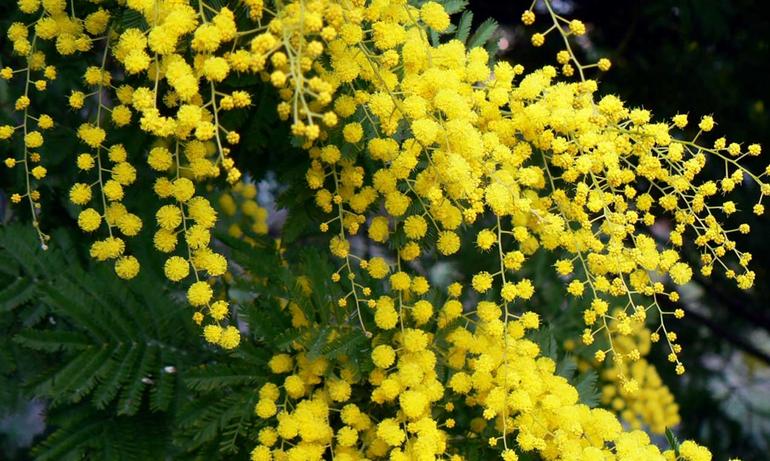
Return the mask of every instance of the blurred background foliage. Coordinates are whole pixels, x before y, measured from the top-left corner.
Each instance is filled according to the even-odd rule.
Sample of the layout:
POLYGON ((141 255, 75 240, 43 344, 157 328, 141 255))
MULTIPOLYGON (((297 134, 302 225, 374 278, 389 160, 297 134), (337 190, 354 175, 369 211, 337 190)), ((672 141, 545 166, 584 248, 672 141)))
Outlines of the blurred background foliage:
MULTIPOLYGON (((643 106, 661 118, 689 112, 692 121, 704 114, 714 114, 718 133, 740 143, 758 142, 770 150, 770 86, 765 82, 770 72, 770 20, 763 2, 744 0, 672 0, 584 1, 553 0, 554 5, 563 15, 583 19, 590 29, 579 50, 588 61, 608 56, 614 64, 610 72, 601 76, 601 92, 618 94, 632 106, 643 106)), ((221 402, 212 414, 196 415, 188 400, 149 395, 137 407, 129 386, 116 385, 115 392, 121 392, 102 409, 79 405, 83 390, 62 388, 60 394, 72 404, 50 410, 53 388, 40 387, 39 372, 61 373, 64 350, 31 352, 15 337, 30 327, 69 315, 64 307, 35 297, 46 284, 62 283, 61 276, 47 281, 45 271, 30 275, 10 262, 4 261, 0 292, 0 459, 23 460, 39 457, 58 460, 55 443, 68 435, 54 432, 85 420, 101 422, 88 436, 125 433, 125 447, 93 444, 90 455, 132 452, 130 426, 151 424, 160 446, 132 447, 137 459, 185 458, 181 452, 167 450, 173 426, 189 424, 182 432, 174 430, 177 444, 198 445, 202 459, 215 459, 217 435, 225 432, 234 445, 225 447, 232 452, 243 441, 237 408, 245 406, 250 395, 241 390, 252 387, 259 377, 244 373, 219 391, 198 367, 225 359, 197 343, 183 307, 174 303, 174 293, 165 292, 156 302, 169 305, 168 317, 160 320, 175 323, 178 333, 166 339, 171 345, 188 350, 189 354, 175 352, 162 358, 183 381, 169 381, 202 400, 221 402), (39 286, 30 292, 16 280, 25 277, 39 286), (34 454, 28 446, 48 437, 34 454), (29 401, 31 390, 48 398, 29 401), (109 405, 129 405, 122 413, 109 405)), ((718 277, 689 284, 682 299, 688 316, 674 325, 685 348, 682 356, 689 372, 678 379, 666 360, 664 348, 654 347, 649 360, 654 363, 679 402, 682 424, 677 429, 680 439, 693 438, 711 448, 717 460, 740 456, 744 461, 765 460, 770 446, 770 332, 770 248, 768 219, 745 213, 753 233, 738 244, 753 253, 757 282, 752 291, 742 292, 718 277)), ((277 121, 273 92, 260 90, 252 111, 230 115, 244 137, 236 154, 240 168, 260 184, 261 205, 269 207, 271 234, 280 234, 289 242, 318 243, 313 227, 319 211, 307 203, 309 195, 302 187, 280 194, 286 184, 297 184, 306 169, 305 156, 289 145, 287 128, 277 121)), ((75 268, 103 281, 110 279, 83 256, 88 246, 81 242, 65 195, 74 172, 73 154, 79 150, 73 133, 60 129, 50 137, 42 154, 52 175, 45 181, 42 225, 54 234, 58 249, 55 257, 32 252, 27 257, 65 271, 75 268)), ((497 21, 498 57, 523 64, 528 70, 555 62, 558 41, 548 40, 542 49, 533 49, 528 35, 544 27, 542 18, 531 29, 521 26, 519 18, 529 1, 471 0, 475 27, 490 17, 497 21)), ((542 254, 526 268, 539 283, 535 309, 559 326, 552 333, 560 342, 576 336, 578 308, 564 305, 560 280, 545 278, 551 261, 542 254)), ((37 110, 51 114, 57 122, 73 114, 63 106, 65 90, 80 78, 78 67, 65 63, 59 66, 59 81, 41 98, 32 99, 37 110)), ((4 171, 0 178, 0 223, 29 219, 9 208, 7 199, 19 179, 4 171)), ((430 270, 434 281, 459 272, 473 273, 473 251, 461 255, 463 266, 440 264, 430 270)), ((19 91, 0 80, 0 124, 13 122, 12 104, 19 91)), ((228 363, 244 369, 265 358, 247 347, 228 363)), ((0 1, 0 30, 5 31, 16 18, 14 1, 0 1)), ((131 296, 141 296, 154 278, 150 263, 144 276, 128 285, 131 296)), ((115 139, 130 148, 148 141, 128 131, 115 139)), ((750 210, 754 193, 746 187, 740 209, 750 210)), ((24 247, 20 240, 0 239, 6 251, 24 247)), ((148 191, 136 191, 133 201, 154 200, 148 191)), ((762 169, 766 156, 754 160, 756 169, 762 169)), ((299 244, 288 249, 302 258, 299 244)), ((7 65, 4 38, 1 66, 7 65)), ((147 251, 142 260, 151 260, 153 251, 147 251)), ((4 154, 17 146, 3 145, 4 154)), ((689 255, 694 261, 698 255, 692 248, 689 255)), ((22 233, 17 226, 5 230, 22 233)))

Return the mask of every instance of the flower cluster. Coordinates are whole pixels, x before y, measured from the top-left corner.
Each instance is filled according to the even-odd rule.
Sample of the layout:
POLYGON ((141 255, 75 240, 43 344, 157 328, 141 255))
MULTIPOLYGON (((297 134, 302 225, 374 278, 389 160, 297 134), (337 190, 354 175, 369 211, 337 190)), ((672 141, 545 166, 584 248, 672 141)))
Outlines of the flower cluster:
MULTIPOLYGON (((40 194, 33 184, 47 175, 45 167, 39 165, 42 156, 34 151, 44 143, 41 131, 54 125, 49 115, 32 116, 29 111, 31 87, 44 92, 47 80, 56 78, 56 68, 46 65, 45 42, 54 42, 53 52, 64 57, 98 48, 99 63, 85 67, 83 74, 86 90, 72 89, 68 103, 74 111, 89 111, 94 117, 77 128, 77 136, 87 149, 72 156, 81 173, 70 189, 70 202, 82 208, 76 219, 81 230, 101 237, 91 247, 91 256, 100 261, 114 260, 116 274, 125 280, 135 277, 140 269, 140 261, 128 251, 124 238, 137 236, 144 224, 137 214, 128 211, 122 201, 137 178, 136 162, 145 162, 157 176, 151 188, 163 202, 156 211, 155 248, 169 255, 164 266, 165 275, 174 282, 194 279, 188 290, 188 302, 199 309, 193 319, 202 324, 206 313, 216 328, 223 319, 221 301, 215 303, 211 281, 227 271, 227 259, 211 249, 211 231, 217 221, 216 211, 206 197, 198 192, 197 183, 225 174, 228 183, 236 184, 242 176, 230 155, 230 146, 238 143, 239 135, 219 123, 220 113, 249 106, 252 99, 247 91, 224 92, 217 87, 232 71, 259 71, 258 58, 250 49, 247 40, 240 40, 241 51, 231 50, 228 46, 256 31, 237 31, 233 11, 224 7, 212 14, 213 8, 201 2, 198 10, 185 1, 128 1, 125 8, 141 16, 143 21, 135 27, 126 27, 114 20, 115 11, 92 5, 82 5, 86 14, 75 15, 64 1, 20 1, 19 9, 28 15, 39 14, 39 18, 29 24, 15 23, 8 32, 16 52, 28 62, 25 68, 2 70, 2 78, 11 79, 17 72, 26 74, 25 94, 18 99, 16 110, 23 111, 24 123, 19 127, 3 126, 0 133, 5 140, 18 129, 24 129, 24 158, 4 161, 9 168, 23 164, 27 177, 27 194, 13 196, 14 203, 28 197, 37 227, 40 194), (110 132, 133 126, 157 139, 146 152, 130 152, 121 144, 109 143, 110 132), (34 73, 43 73, 43 79, 32 81, 34 73), (38 130, 32 130, 27 121, 37 122, 38 130), (189 41, 189 50, 179 46, 189 41)), ((237 346, 237 328, 230 326, 223 329, 229 333, 219 343, 225 347, 237 346)), ((261 16, 261 6, 253 4, 250 12, 255 18, 261 16)), ((40 231, 43 245, 48 238, 40 231)), ((214 334, 204 335, 210 341, 214 334)))
MULTIPOLYGON (((648 427, 651 432, 664 435, 666 428, 676 427, 680 422, 678 407, 670 390, 663 382, 655 367, 645 359, 650 352, 652 341, 660 335, 651 333, 642 322, 633 322, 634 333, 617 338, 612 345, 615 355, 611 365, 601 372, 602 380, 601 399, 603 404, 619 413, 622 419, 634 428, 648 427)), ((605 359, 607 350, 599 349, 594 354, 594 364, 601 364, 605 359)), ((583 366, 590 366, 587 362, 583 366)))
MULTIPOLYGON (((656 433, 678 421, 675 404, 654 369, 643 358, 652 343, 664 337, 677 374, 685 373, 676 336, 664 320, 684 313, 661 309, 658 299, 679 300, 675 287, 689 283, 695 269, 708 276, 715 267, 742 288, 752 287, 751 255, 738 249, 731 234, 749 232, 748 224, 725 225, 738 207, 724 196, 744 184, 755 184, 763 195, 770 193, 766 175, 749 172, 740 160, 762 153, 759 145, 744 146, 721 137, 708 146, 699 139, 716 126, 710 115, 700 118, 695 138, 685 138, 686 114, 660 123, 646 109, 629 107, 615 95, 600 96, 589 70, 609 71, 608 59, 582 65, 571 50, 572 38, 586 33, 584 23, 559 17, 545 1, 553 25, 531 39, 539 47, 552 32, 560 35, 565 48, 556 55, 558 65, 527 71, 520 65, 494 61, 487 51, 442 34, 450 29, 450 16, 441 4, 430 0, 417 6, 403 0, 293 0, 265 6, 261 0, 243 0, 244 9, 185 0, 126 0, 120 8, 140 17, 138 26, 114 22, 115 12, 89 3, 82 18, 66 11, 64 0, 19 0, 20 11, 41 16, 29 24, 14 24, 7 34, 27 67, 1 70, 3 79, 26 74, 25 94, 15 101, 24 123, 0 128, 0 139, 24 131, 23 157, 6 159, 7 167, 25 166, 26 196, 36 219, 40 193, 32 186, 47 174, 35 150, 43 144, 42 130, 52 127, 51 117, 31 115, 29 89, 43 90, 56 73, 36 46, 39 41, 52 41, 59 56, 99 49, 99 62, 82 73, 88 92, 72 91, 68 104, 77 111, 93 105, 92 116, 76 130, 87 151, 72 155, 82 175, 71 188, 70 201, 83 208, 76 219, 83 231, 101 235, 90 248, 95 260, 114 260, 117 275, 128 280, 139 273, 139 260, 129 254, 123 238, 138 235, 144 223, 121 202, 143 168, 159 201, 152 230, 155 249, 166 255, 162 271, 171 282, 186 282, 187 298, 206 341, 232 350, 241 340, 221 281, 229 266, 212 235, 220 213, 228 217, 230 236, 246 239, 267 232, 266 211, 257 204, 254 185, 243 182, 234 157, 241 136, 222 122, 226 112, 251 106, 251 95, 245 83, 234 89, 226 83, 257 76, 281 97, 276 110, 310 158, 304 180, 324 218, 318 224, 337 266, 328 276, 345 294, 330 301, 348 313, 335 329, 359 328, 370 342, 372 369, 363 373, 341 356, 329 361, 293 343, 293 354, 275 354, 269 365, 276 378, 260 388, 255 414, 266 422, 251 459, 321 460, 330 449, 334 459, 461 459, 457 438, 482 438, 508 461, 533 450, 544 459, 709 460, 709 451, 688 441, 675 451, 661 452, 639 428, 643 423, 656 433), (540 251, 554 255, 554 269, 570 299, 582 305, 583 346, 599 345, 595 361, 608 363, 604 401, 609 409, 589 408, 530 337, 541 325, 534 299, 539 283, 520 270, 540 251), (437 258, 451 260, 472 251, 486 265, 458 276, 445 295, 432 286, 423 263, 437 258), (152 139, 140 153, 109 141, 112 131, 135 129, 152 139), (211 203, 205 183, 222 177, 230 187, 211 203), (717 162, 725 172, 719 181, 700 179, 707 162, 717 162), (700 252, 700 268, 693 268, 682 256, 686 241, 700 252), (469 420, 452 417, 459 406, 477 415, 469 420), (636 429, 625 431, 612 409, 636 429)), ((291 300, 285 300, 296 328, 327 327, 312 323, 291 300)), ((521 16, 525 25, 535 24, 535 14, 530 9, 521 16)))
MULTIPOLYGON (((539 347, 525 336, 541 324, 538 315, 530 311, 507 323, 501 321, 501 307, 485 300, 477 304, 470 321, 456 322, 464 317, 462 304, 451 296, 438 311, 436 328, 426 328, 424 312, 433 313, 431 304, 406 313, 399 319, 401 327, 381 319, 372 341, 371 358, 375 368, 365 376, 344 358, 330 361, 322 357, 312 358, 300 347, 295 354, 277 353, 268 363, 275 378, 261 387, 254 412, 267 423, 259 432, 259 443, 252 452, 252 460, 291 459, 320 460, 328 448, 336 459, 461 459, 451 441, 451 433, 484 440, 491 446, 501 446, 503 460, 516 460, 520 451, 537 451, 546 459, 618 459, 675 460, 674 451, 661 452, 643 431, 626 431, 610 411, 580 404, 577 390, 555 372, 556 362, 540 354, 539 347), (459 405, 478 410, 478 416, 463 424, 453 417, 459 405), (438 366, 451 370, 445 382, 436 371, 438 366), (515 438, 509 441, 505 434, 515 431, 515 438), (361 396, 370 400, 362 410, 361 396)), ((689 441, 685 443, 679 460, 707 460, 708 452, 689 441)), ((378 301, 377 314, 393 310, 393 301, 384 297, 378 301)))
MULTIPOLYGON (((405 312, 433 313, 421 298, 431 287, 412 262, 425 255, 452 256, 461 250, 464 226, 476 225, 475 244, 479 251, 496 253, 496 265, 469 276, 470 287, 479 295, 498 297, 503 329, 535 292, 537 282, 516 276, 519 269, 539 248, 564 255, 554 266, 559 275, 568 279, 567 294, 585 301, 583 342, 588 346, 603 332, 615 361, 621 363, 628 352, 618 348, 650 314, 660 321, 651 339, 665 335, 677 373, 684 373, 675 333, 667 330, 663 317, 681 315, 663 310, 656 299, 663 295, 676 302, 679 293, 665 284, 684 285, 692 278, 692 268, 680 258, 684 237, 692 235, 701 253, 701 272, 708 276, 717 265, 742 288, 752 287, 755 274, 746 267, 752 256, 737 249, 729 233, 749 231, 745 224, 729 229, 721 223, 736 210, 733 202, 716 203, 719 192, 728 193, 751 177, 765 195, 770 186, 739 163, 740 158, 761 154, 759 145, 745 147, 718 139, 712 147, 696 143, 699 136, 715 127, 711 116, 701 118, 695 140, 682 140, 676 132, 687 126, 687 117, 681 114, 668 123, 655 122, 647 109, 629 108, 615 95, 598 97, 596 81, 585 78, 587 68, 610 69, 607 59, 592 65, 580 65, 570 48, 570 36, 584 34, 584 24, 552 16, 567 48, 557 56, 563 77, 571 77, 578 69, 579 81, 558 80, 559 69, 548 66, 525 75, 522 67, 497 62, 490 70, 488 53, 480 47, 468 50, 457 40, 432 46, 426 32, 435 25, 447 26, 430 2, 417 9, 401 3, 356 5, 341 12, 323 2, 290 4, 259 39, 286 44, 276 55, 270 80, 285 100, 277 110, 292 122, 293 133, 303 138, 313 162, 305 177, 319 208, 330 215, 320 230, 335 229, 329 249, 342 263, 332 279, 350 287, 338 305, 351 307, 366 332, 364 309, 374 309, 376 327, 388 329, 404 323, 405 312), (352 254, 350 238, 365 228, 370 241, 396 247, 393 259, 352 254), (697 180, 708 159, 724 164, 726 175, 720 182, 697 180), (646 229, 660 221, 673 222, 665 241, 657 241, 646 229), (374 299, 374 280, 385 280, 392 294, 374 299), (330 60, 317 60, 318 43, 326 43, 330 60), (364 168, 364 160, 375 162, 375 169, 364 168), (373 282, 359 281, 363 270, 373 282), (340 125, 341 139, 330 130, 340 125)), ((646 377, 641 369, 614 369, 628 394, 634 394, 646 377)), ((522 420, 511 421, 510 430, 527 439, 522 420)), ((655 426, 675 422, 676 417, 650 418, 644 421, 655 426)), ((523 446, 549 451, 548 444, 538 441, 523 446)), ((507 407, 485 409, 491 419, 507 407)), ((502 440, 510 434, 504 424, 502 440)), ((533 37, 535 45, 546 37, 533 37)), ((531 11, 522 18, 530 23, 531 11)))
POLYGON ((223 220, 228 224, 227 232, 231 237, 242 239, 246 242, 251 244, 255 243, 251 235, 263 235, 268 233, 268 211, 257 202, 257 188, 255 184, 241 181, 234 185, 230 191, 224 192, 219 196, 217 204, 224 216, 223 220))
MULTIPOLYGON (((0 78, 7 80, 18 78, 17 74, 24 76, 23 92, 15 101, 13 109, 19 113, 21 121, 18 126, 6 125, 0 126, 0 140, 9 140, 18 133, 23 147, 21 157, 9 156, 3 161, 7 168, 24 167, 25 194, 15 193, 11 196, 11 203, 19 203, 26 198, 29 205, 34 225, 44 249, 49 238, 40 228, 38 217, 41 207, 41 194, 37 187, 38 182, 46 177, 47 169, 42 163, 42 157, 38 149, 46 142, 43 133, 55 126, 51 116, 46 114, 35 114, 31 105, 31 97, 37 92, 45 92, 50 82, 56 79, 57 71, 55 67, 47 64, 45 54, 37 49, 37 32, 30 33, 29 27, 21 23, 13 23, 7 32, 7 37, 13 46, 14 53, 22 57, 25 64, 24 68, 15 69, 8 67, 0 68, 0 78)), ((78 34, 77 42, 81 48, 87 49, 90 42, 84 37, 82 27, 70 27, 72 44, 76 44, 74 32, 78 34)), ((65 4, 57 2, 48 2, 45 7, 45 12, 52 15, 56 14, 61 15, 65 4)), ((39 4, 26 3, 19 8, 27 14, 39 9, 39 4)))
MULTIPOLYGON (((368 302, 351 273, 356 256, 349 253, 347 239, 368 222, 368 237, 381 244, 398 234, 398 257, 385 269, 378 259, 375 273, 389 276, 395 291, 409 292, 411 277, 401 266, 429 252, 448 257, 460 251, 462 225, 487 224, 476 236, 478 250, 498 252, 498 264, 471 277, 471 287, 482 296, 497 290, 509 315, 509 303, 528 301, 536 285, 529 279, 515 280, 515 272, 540 248, 563 255, 555 270, 569 279, 567 294, 586 299, 584 343, 590 345, 600 332, 609 337, 631 334, 630 322, 674 314, 660 308, 657 298, 665 295, 676 302, 679 293, 664 284, 666 275, 674 285, 684 285, 692 278, 692 268, 681 257, 680 248, 689 234, 701 253, 701 272, 708 276, 716 265, 741 288, 751 288, 755 275, 747 266, 752 256, 738 249, 729 234, 749 231, 747 224, 727 228, 721 223, 736 210, 733 201, 720 201, 720 193, 728 193, 751 178, 765 195, 770 185, 740 165, 740 158, 761 154, 760 145, 742 146, 719 139, 710 147, 695 142, 715 125, 711 116, 702 117, 695 140, 681 140, 675 131, 687 126, 687 115, 678 115, 669 123, 654 122, 648 110, 627 107, 614 94, 598 98, 596 81, 582 78, 588 66, 579 65, 569 49, 569 36, 581 34, 585 26, 554 16, 554 29, 561 32, 567 48, 557 59, 577 62, 581 80, 572 82, 557 79, 558 70, 550 65, 525 75, 522 67, 499 62, 490 70, 488 53, 482 48, 467 50, 457 39, 434 47, 428 42, 427 29, 436 12, 429 2, 419 10, 397 3, 355 8, 341 12, 334 5, 314 2, 290 4, 255 40, 289 44, 273 54, 271 80, 286 101, 279 105, 279 114, 293 118, 292 131, 303 138, 313 161, 306 175, 309 188, 316 190, 315 203, 332 218, 321 224, 322 231, 337 226, 331 252, 343 259, 355 309, 368 302), (726 174, 722 181, 697 180, 708 159, 723 163, 726 174), (673 221, 665 242, 660 242, 647 231, 650 225, 673 221), (331 60, 321 61, 311 52, 326 41, 331 60), (365 158, 377 162, 377 169, 367 172, 357 160, 365 158), (327 130, 339 122, 343 139, 332 137, 327 130), (333 101, 334 117, 326 111, 333 101), (429 226, 435 239, 426 238, 429 226)), ((678 373, 684 372, 677 345, 668 340, 678 373)), ((760 214, 764 207, 758 203, 753 209, 760 214)))

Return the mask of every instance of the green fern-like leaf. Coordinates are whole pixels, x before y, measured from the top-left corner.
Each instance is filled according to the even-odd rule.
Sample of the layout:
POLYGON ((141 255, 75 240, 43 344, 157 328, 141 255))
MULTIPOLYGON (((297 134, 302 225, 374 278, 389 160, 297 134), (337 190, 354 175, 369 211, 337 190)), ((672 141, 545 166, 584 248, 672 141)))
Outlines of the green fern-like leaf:
POLYGON ((473 13, 469 10, 463 11, 463 13, 458 24, 457 29, 455 36, 456 39, 466 44, 468 39, 469 38, 473 19, 473 13))
POLYGON ((49 422, 59 427, 32 450, 36 461, 82 460, 87 459, 139 461, 176 458, 176 449, 170 444, 169 423, 166 418, 144 412, 132 417, 115 417, 112 412, 97 410, 87 404, 83 404, 56 411, 49 415, 49 422))
POLYGON ((248 427, 252 426, 256 417, 253 410, 259 395, 250 386, 224 395, 216 393, 198 397, 187 405, 182 411, 179 425, 187 430, 188 438, 184 445, 190 449, 196 449, 216 440, 225 430, 230 431, 231 437, 235 433, 235 439, 220 439, 220 450, 224 452, 233 453, 238 451, 239 438, 246 434, 248 427))
POLYGON ((366 353, 368 348, 367 339, 358 328, 343 334, 332 341, 324 345, 320 351, 320 355, 329 358, 336 358, 342 355, 360 355, 361 352, 366 353))
MULTIPOLYGON (((148 290, 140 279, 136 284, 120 282, 110 272, 98 269, 87 273, 78 267, 72 267, 68 272, 41 277, 35 284, 35 290, 41 295, 40 300, 50 311, 54 324, 47 323, 20 332, 14 339, 21 346, 44 352, 61 354, 54 365, 42 371, 38 377, 30 381, 39 397, 49 397, 54 406, 76 403, 88 397, 96 408, 105 409, 115 401, 119 415, 135 415, 149 390, 152 409, 162 410, 167 408, 180 383, 173 377, 169 378, 163 370, 169 367, 175 369, 183 366, 190 356, 187 347, 193 335, 180 334, 180 326, 186 322, 185 307, 175 303, 155 290, 148 290)), ((22 272, 35 270, 37 263, 31 262, 19 268, 22 272)), ((29 254, 29 252, 17 249, 17 254, 29 254)), ((47 254, 36 257, 48 258, 47 254)))
POLYGON ((33 281, 28 278, 17 278, 0 291, 0 312, 11 310, 31 300, 36 295, 36 287, 33 281))
POLYGON ((598 377, 595 371, 591 370, 578 376, 573 384, 577 390, 580 398, 581 403, 593 408, 599 404, 600 396, 597 385, 598 377))
POLYGON ((482 22, 467 43, 467 48, 481 47, 485 46, 492 38, 499 25, 494 19, 489 18, 482 22))
POLYGON ((445 9, 448 14, 455 14, 464 11, 468 4, 468 0, 446 0, 441 2, 445 9))
POLYGON ((255 373, 255 368, 251 366, 235 366, 227 364, 211 364, 190 370, 185 378, 185 384, 192 389, 198 391, 211 391, 219 389, 225 386, 254 386, 258 383, 266 379, 263 375, 255 373))

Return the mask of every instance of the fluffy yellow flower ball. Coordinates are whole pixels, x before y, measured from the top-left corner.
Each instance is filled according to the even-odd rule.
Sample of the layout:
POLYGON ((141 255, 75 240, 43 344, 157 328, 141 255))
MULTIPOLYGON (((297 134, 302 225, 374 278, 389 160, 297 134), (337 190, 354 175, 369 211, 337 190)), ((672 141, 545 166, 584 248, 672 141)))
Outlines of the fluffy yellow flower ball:
POLYGON ((222 333, 219 338, 217 342, 222 348, 227 349, 233 349, 239 345, 240 341, 240 333, 238 329, 234 326, 230 325, 223 329, 222 333))
POLYGON ((188 288, 187 297, 189 303, 194 306, 201 306, 207 304, 210 300, 213 294, 211 286, 206 281, 199 281, 194 283, 188 288))
POLYGON ((77 205, 83 205, 90 201, 92 196, 90 187, 88 184, 80 183, 75 183, 70 190, 69 197, 71 202, 77 205))
POLYGON ((101 222, 101 216, 96 210, 92 208, 88 208, 80 212, 78 216, 78 224, 81 229, 87 232, 93 232, 100 226, 101 222))
POLYGON ((169 257, 164 264, 164 273, 167 278, 172 281, 177 282, 185 278, 189 275, 189 264, 187 260, 178 256, 169 257))
POLYGON ((377 367, 385 369, 389 368, 395 361, 396 354, 392 347, 388 345, 384 344, 375 347, 371 354, 373 362, 377 367))
POLYGON ((420 16, 423 22, 429 27, 438 32, 442 32, 448 28, 450 24, 450 20, 449 16, 444 9, 442 5, 432 1, 430 1, 423 4, 420 10, 420 16))
POLYGON ((133 256, 124 256, 117 259, 115 265, 115 271, 119 278, 126 279, 126 280, 134 278, 138 274, 140 269, 140 265, 137 259, 133 256))
POLYGON ((460 246, 460 240, 459 236, 455 233, 450 231, 443 231, 440 235, 437 241, 437 248, 440 253, 446 256, 451 255, 455 253, 459 250, 460 246))

